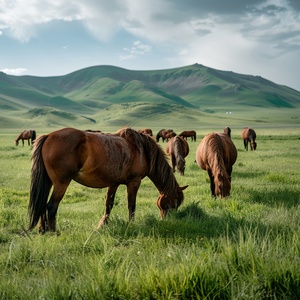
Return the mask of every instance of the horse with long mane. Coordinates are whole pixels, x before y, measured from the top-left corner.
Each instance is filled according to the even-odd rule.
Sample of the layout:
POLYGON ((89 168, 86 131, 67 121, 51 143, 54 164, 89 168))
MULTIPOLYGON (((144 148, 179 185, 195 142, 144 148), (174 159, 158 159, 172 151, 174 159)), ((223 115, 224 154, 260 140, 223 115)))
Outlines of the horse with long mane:
POLYGON ((248 152, 248 143, 250 143, 251 151, 255 151, 257 147, 257 143, 255 141, 256 137, 256 133, 255 132, 252 128, 246 127, 242 129, 241 137, 242 137, 244 143, 244 147, 248 152))
POLYGON ((231 128, 229 127, 225 127, 224 129, 224 133, 226 133, 230 138, 231 136, 231 128))
POLYGON ((149 136, 153 136, 153 131, 149 128, 146 128, 138 130, 139 134, 140 133, 148 134, 149 136))
POLYGON ((24 147, 24 140, 28 140, 28 146, 32 145, 34 141, 36 138, 36 131, 34 130, 25 130, 21 132, 15 140, 15 143, 17 147, 19 143, 19 140, 22 140, 22 144, 24 147))
POLYGON ((157 203, 163 220, 169 209, 178 209, 184 198, 183 191, 187 186, 179 187, 165 154, 159 145, 149 136, 138 132, 130 128, 121 129, 114 134, 96 134, 71 128, 65 128, 45 135, 38 137, 33 147, 29 208, 28 206, 30 221, 29 230, 32 230, 39 222, 39 232, 56 231, 56 216, 59 204, 63 197, 71 181, 73 180, 85 186, 96 188, 102 188, 107 187, 105 212, 99 222, 98 228, 107 223, 109 216, 114 204, 114 199, 119 185, 123 184, 127 186, 127 197, 129 216, 129 220, 134 219, 137 192, 140 186, 142 179, 146 176, 153 182, 159 192, 157 203), (53 185, 53 191, 48 202, 48 196, 53 185))
POLYGON ((196 141, 196 132, 194 130, 191 130, 187 131, 183 131, 178 135, 186 139, 186 141, 188 137, 191 137, 191 141, 196 141))
POLYGON ((207 171, 210 179, 210 186, 213 197, 221 196, 221 199, 230 195, 231 183, 231 175, 233 166, 236 161, 237 157, 237 151, 235 146, 231 139, 227 134, 223 133, 210 133, 204 137, 198 146, 196 152, 196 161, 199 167, 207 171))
POLYGON ((171 138, 168 142, 166 146, 166 153, 171 157, 171 161, 173 172, 175 172, 177 167, 178 172, 179 171, 180 175, 184 175, 185 167, 185 162, 186 164, 185 158, 189 153, 189 146, 187 141, 181 137, 180 136, 176 136, 171 138))
MULTIPOLYGON (((173 129, 162 129, 157 133, 156 137, 156 141, 159 142, 160 138, 162 138, 163 143, 167 137, 165 136, 169 134, 167 133, 173 132, 173 129)), ((173 136, 169 136, 170 139, 173 136)))

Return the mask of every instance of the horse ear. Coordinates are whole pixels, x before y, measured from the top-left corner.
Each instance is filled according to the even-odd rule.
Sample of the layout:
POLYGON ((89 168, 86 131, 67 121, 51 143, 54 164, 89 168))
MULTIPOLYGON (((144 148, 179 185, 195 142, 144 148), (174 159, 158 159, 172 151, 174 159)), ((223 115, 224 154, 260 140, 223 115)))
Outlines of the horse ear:
POLYGON ((186 185, 182 187, 178 187, 178 189, 182 191, 183 190, 187 188, 189 186, 187 185, 186 185))

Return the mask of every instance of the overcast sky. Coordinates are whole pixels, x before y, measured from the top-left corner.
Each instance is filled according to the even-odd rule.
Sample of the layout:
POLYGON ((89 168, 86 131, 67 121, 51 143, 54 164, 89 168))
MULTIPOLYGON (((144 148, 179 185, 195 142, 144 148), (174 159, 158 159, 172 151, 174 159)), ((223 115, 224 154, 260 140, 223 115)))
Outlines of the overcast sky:
POLYGON ((0 70, 8 74, 19 75, 51 76, 64 75, 86 67, 98 65, 112 65, 133 70, 167 69, 199 63, 212 68, 246 74, 259 75, 276 83, 289 86, 300 91, 300 0, 71 0, 0 0, 0 70))

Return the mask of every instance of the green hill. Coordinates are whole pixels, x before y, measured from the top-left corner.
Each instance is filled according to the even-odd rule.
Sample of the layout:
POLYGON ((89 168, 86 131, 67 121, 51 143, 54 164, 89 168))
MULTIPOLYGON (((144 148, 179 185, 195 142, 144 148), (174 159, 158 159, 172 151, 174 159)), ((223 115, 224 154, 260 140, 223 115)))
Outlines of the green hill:
MULTIPOLYGON (((0 72, 0 127, 18 126, 18 117, 23 124, 28 117, 29 124, 38 121, 41 126, 55 125, 68 126, 72 121, 87 125, 91 123, 106 125, 112 124, 116 126, 130 124, 151 123, 156 124, 178 119, 182 122, 197 122, 201 120, 205 123, 206 118, 216 117, 223 122, 222 118, 229 119, 225 114, 230 114, 230 120, 234 119, 236 123, 249 120, 255 122, 262 112, 261 122, 269 122, 270 116, 265 116, 265 110, 274 112, 279 109, 288 123, 298 123, 297 113, 300 109, 300 92, 285 86, 279 85, 261 77, 240 74, 212 69, 195 63, 195 65, 165 70, 138 71, 128 70, 112 66, 96 66, 83 69, 63 76, 49 77, 21 76, 11 76, 0 72), (32 112, 41 108, 43 113, 33 114, 32 112)), ((276 122, 281 119, 279 115, 271 121, 276 122)))

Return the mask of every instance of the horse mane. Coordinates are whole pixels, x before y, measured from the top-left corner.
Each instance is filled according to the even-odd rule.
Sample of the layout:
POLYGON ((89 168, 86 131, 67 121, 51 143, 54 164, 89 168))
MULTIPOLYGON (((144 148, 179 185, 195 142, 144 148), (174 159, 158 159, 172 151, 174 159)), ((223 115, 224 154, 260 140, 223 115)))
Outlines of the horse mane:
POLYGON ((168 194, 173 190, 177 190, 178 184, 173 173, 172 169, 168 163, 167 156, 159 144, 158 144, 148 135, 142 134, 133 129, 129 128, 125 128, 118 131, 116 134, 126 139, 127 141, 130 140, 136 145, 140 152, 144 152, 148 162, 149 166, 149 173, 147 176, 150 178, 161 193, 168 194))
POLYGON ((225 194, 225 195, 229 194, 230 189, 231 185, 229 176, 226 170, 223 157, 222 152, 223 139, 221 135, 217 134, 214 134, 215 138, 211 139, 209 142, 211 149, 212 150, 210 155, 214 155, 215 156, 211 158, 211 167, 213 175, 214 175, 215 185, 219 190, 222 183, 222 181, 225 185, 221 187, 220 193, 222 195, 225 194))

